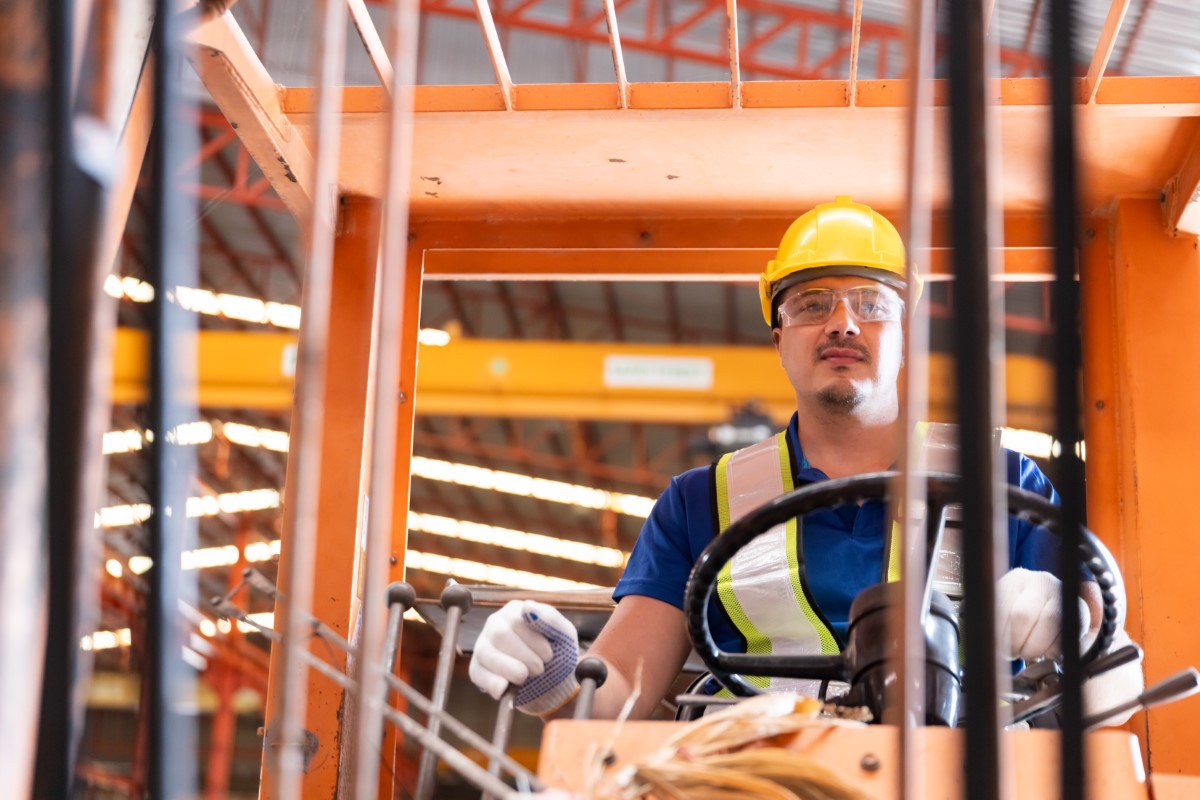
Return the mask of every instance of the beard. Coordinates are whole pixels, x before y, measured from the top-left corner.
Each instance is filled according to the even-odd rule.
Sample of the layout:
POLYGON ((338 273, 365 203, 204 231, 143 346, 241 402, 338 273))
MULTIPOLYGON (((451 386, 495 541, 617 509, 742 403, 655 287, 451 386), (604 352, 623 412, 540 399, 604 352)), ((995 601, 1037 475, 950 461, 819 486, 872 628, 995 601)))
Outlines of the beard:
POLYGON ((818 391, 816 396, 822 408, 828 411, 838 413, 847 413, 857 408, 865 399, 862 394, 853 384, 846 383, 829 386, 818 391))

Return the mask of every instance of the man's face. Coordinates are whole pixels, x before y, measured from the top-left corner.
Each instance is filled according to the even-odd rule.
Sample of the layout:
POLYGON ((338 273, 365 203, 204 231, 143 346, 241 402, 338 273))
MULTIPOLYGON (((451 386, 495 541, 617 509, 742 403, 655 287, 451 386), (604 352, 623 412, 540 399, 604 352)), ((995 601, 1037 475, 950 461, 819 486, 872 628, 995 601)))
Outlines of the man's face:
POLYGON ((902 304, 897 293, 883 284, 859 277, 829 277, 795 285, 786 289, 779 306, 778 327, 773 329, 773 339, 784 369, 797 393, 798 401, 810 397, 827 410, 849 412, 894 401, 897 391, 896 382, 903 359, 902 304), (827 319, 817 322, 830 310, 827 319))

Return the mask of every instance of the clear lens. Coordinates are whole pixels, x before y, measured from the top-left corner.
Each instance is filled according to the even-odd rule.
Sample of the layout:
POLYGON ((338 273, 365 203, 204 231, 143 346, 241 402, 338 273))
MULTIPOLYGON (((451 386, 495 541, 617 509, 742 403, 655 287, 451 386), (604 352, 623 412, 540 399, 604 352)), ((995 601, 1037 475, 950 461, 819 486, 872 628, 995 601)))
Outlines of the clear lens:
POLYGON ((853 319, 858 322, 876 322, 897 320, 901 317, 902 302, 893 290, 880 286, 863 286, 839 290, 823 288, 808 289, 785 299, 779 309, 780 321, 783 326, 824 324, 831 317, 837 305, 844 300, 853 319))

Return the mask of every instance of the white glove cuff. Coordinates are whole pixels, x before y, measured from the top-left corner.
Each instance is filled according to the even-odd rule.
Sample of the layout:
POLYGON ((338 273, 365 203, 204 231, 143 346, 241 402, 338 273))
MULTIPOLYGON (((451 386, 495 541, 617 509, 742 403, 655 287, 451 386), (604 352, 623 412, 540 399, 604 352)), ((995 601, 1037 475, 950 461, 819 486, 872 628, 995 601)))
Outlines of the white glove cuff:
POLYGON ((580 689, 579 684, 572 671, 569 680, 564 681, 527 703, 515 707, 527 714, 538 716, 542 716, 553 713, 574 700, 580 689))
POLYGON ((525 713, 535 715, 546 715, 558 710, 572 700, 578 691, 579 685, 574 673, 578 659, 578 647, 577 634, 573 626, 553 608, 532 603, 527 605, 522 614, 525 624, 548 641, 553 655, 546 661, 543 673, 530 678, 519 687, 515 700, 515 707, 525 713))

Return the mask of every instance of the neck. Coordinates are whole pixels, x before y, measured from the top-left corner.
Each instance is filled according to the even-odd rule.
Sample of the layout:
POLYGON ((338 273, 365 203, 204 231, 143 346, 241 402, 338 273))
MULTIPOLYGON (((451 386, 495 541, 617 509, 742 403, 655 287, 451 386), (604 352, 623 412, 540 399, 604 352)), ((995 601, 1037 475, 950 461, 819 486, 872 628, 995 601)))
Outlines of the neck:
POLYGON ((805 408, 802 403, 798 411, 798 433, 800 445, 809 464, 825 473, 830 479, 889 469, 899 456, 901 422, 898 413, 871 415, 832 412, 821 408, 805 408))

